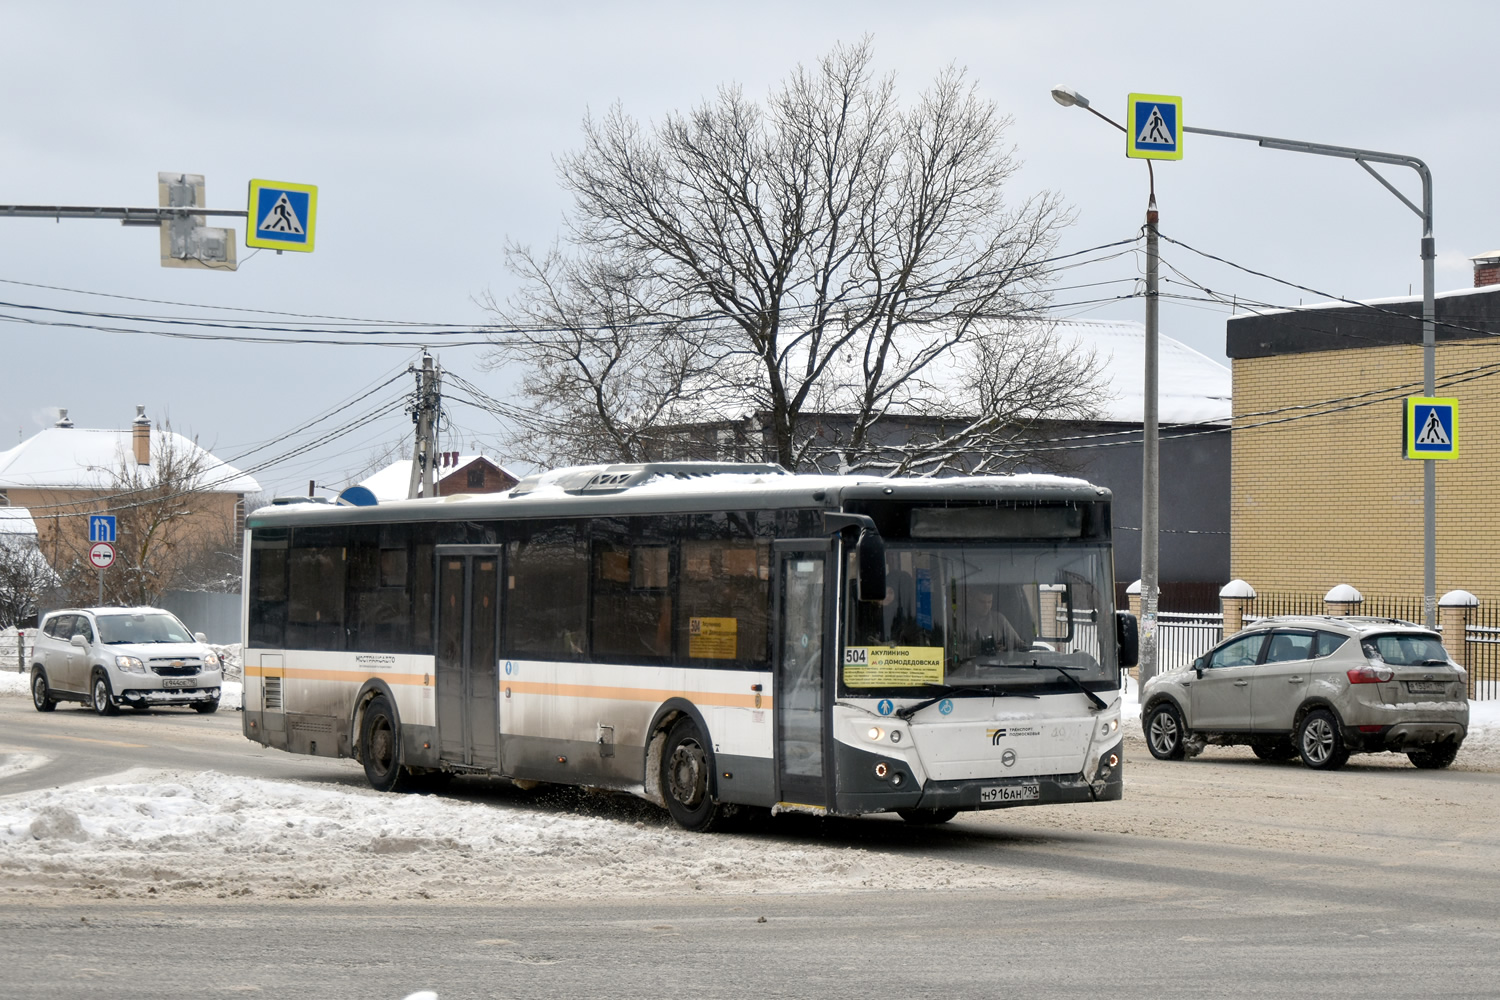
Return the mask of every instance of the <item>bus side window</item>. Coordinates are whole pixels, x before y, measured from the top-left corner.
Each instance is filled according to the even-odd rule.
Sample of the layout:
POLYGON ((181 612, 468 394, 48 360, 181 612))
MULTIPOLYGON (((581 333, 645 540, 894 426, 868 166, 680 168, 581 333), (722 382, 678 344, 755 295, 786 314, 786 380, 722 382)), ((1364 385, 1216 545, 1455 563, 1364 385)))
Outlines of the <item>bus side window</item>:
POLYGON ((764 667, 768 661, 768 632, 770 545, 768 539, 685 540, 682 544, 682 568, 679 586, 680 607, 677 615, 678 651, 681 662, 699 666, 734 663, 764 667))
POLYGON ((635 662, 659 662, 672 656, 671 547, 666 540, 668 533, 656 518, 597 519, 593 525, 591 580, 592 597, 591 652, 596 658, 619 659, 635 662))
POLYGON ((284 529, 260 529, 253 534, 250 558, 250 592, 248 604, 249 624, 247 640, 250 644, 277 649, 284 645, 287 608, 287 559, 288 531, 284 529))
POLYGON ((586 544, 575 523, 570 521, 536 528, 528 537, 508 543, 505 648, 508 655, 570 660, 585 659, 580 638, 585 635, 587 609, 588 562, 586 544))

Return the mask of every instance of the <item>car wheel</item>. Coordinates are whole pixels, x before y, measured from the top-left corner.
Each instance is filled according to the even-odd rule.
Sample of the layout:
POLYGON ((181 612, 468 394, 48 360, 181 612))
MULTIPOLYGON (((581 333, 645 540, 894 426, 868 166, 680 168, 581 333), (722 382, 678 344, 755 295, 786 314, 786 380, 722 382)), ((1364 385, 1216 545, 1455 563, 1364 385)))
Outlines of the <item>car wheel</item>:
POLYGON ((1442 744, 1433 744, 1419 750, 1409 751, 1407 755, 1413 764, 1420 769, 1440 769, 1445 768, 1452 764, 1456 758, 1459 748, 1458 744, 1448 743, 1442 744))
POLYGON ((661 761, 660 781, 662 794, 672 819, 681 827, 696 832, 707 832, 719 825, 726 811, 712 796, 713 761, 711 753, 697 725, 691 718, 684 716, 676 721, 669 732, 661 761))
POLYGON ((218 710, 220 703, 218 699, 210 701, 193 703, 192 708, 200 714, 210 714, 214 713, 218 710))
POLYGON ((1321 709, 1310 712, 1303 720, 1298 729, 1297 747, 1304 763, 1310 768, 1320 770, 1334 770, 1343 766, 1348 760, 1349 752, 1344 744, 1337 719, 1328 710, 1321 709))
POLYGON ((957 808, 942 808, 940 809, 908 809, 898 810, 898 814, 905 822, 915 825, 938 825, 946 823, 953 819, 958 813, 957 808))
POLYGON ((1180 714, 1175 706, 1168 701, 1154 707, 1147 716, 1145 730, 1149 750, 1157 760, 1182 760, 1185 754, 1183 743, 1183 726, 1180 714))
POLYGON ((1251 745, 1252 750, 1259 759, 1270 761, 1282 761, 1289 760, 1298 756, 1298 749, 1287 738, 1271 742, 1258 742, 1251 745))
POLYGON ((51 697, 45 673, 41 668, 35 668, 32 675, 31 688, 34 706, 38 712, 49 712, 55 710, 57 702, 51 697))
POLYGON ((400 730, 398 717, 394 708, 384 696, 376 696, 366 709, 361 727, 360 755, 368 781, 375 790, 386 792, 396 791, 403 783, 404 772, 401 763, 400 730))
POLYGON ((108 678, 103 672, 96 672, 93 676, 91 689, 92 693, 92 707, 99 716, 110 716, 118 714, 119 710, 113 698, 108 678))

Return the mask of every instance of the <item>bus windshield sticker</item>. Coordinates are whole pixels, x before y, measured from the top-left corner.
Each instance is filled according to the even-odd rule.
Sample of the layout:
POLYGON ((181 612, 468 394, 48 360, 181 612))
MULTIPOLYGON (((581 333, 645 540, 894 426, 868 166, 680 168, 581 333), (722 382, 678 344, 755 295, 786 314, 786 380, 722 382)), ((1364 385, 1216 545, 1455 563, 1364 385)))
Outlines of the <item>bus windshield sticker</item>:
POLYGON ((844 683, 850 687, 870 688, 887 687, 908 687, 942 683, 945 658, 943 647, 918 646, 846 647, 844 659, 844 683))
POLYGON ((737 655, 737 629, 738 619, 733 617, 690 617, 689 622, 689 656, 695 658, 724 659, 735 659, 737 655))

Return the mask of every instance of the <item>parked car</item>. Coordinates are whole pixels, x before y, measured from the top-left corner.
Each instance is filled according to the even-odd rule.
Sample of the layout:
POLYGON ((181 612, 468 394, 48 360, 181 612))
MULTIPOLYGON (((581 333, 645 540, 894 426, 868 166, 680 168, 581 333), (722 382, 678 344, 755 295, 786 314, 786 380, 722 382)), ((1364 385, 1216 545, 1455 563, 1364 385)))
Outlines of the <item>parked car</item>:
POLYGON ((222 680, 221 663, 202 633, 194 634, 170 612, 151 607, 70 609, 52 612, 43 618, 31 659, 31 690, 37 711, 52 711, 60 700, 89 703, 99 715, 114 715, 123 704, 140 711, 155 706, 190 706, 200 713, 212 713, 218 709, 222 680))
POLYGON ((1465 737, 1469 719, 1466 672, 1449 658, 1437 633, 1410 622, 1366 617, 1299 616, 1265 618, 1231 637, 1184 668, 1149 679, 1142 692, 1142 722, 1149 749, 1158 760, 1178 760, 1209 745, 1249 745, 1262 760, 1301 758, 1308 767, 1329 771, 1345 765, 1351 753, 1402 752, 1419 768, 1443 768, 1452 763, 1465 737))

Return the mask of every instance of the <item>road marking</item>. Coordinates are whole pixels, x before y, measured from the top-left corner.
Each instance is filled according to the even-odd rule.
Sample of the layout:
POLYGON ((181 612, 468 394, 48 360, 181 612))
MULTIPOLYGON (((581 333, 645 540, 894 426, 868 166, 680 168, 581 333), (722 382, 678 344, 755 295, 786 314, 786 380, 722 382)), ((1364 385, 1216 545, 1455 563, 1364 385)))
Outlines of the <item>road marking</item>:
POLYGON ((101 744, 105 745, 128 748, 149 748, 149 745, 107 740, 96 739, 54 734, 38 734, 41 738, 52 739, 60 739, 101 744))

